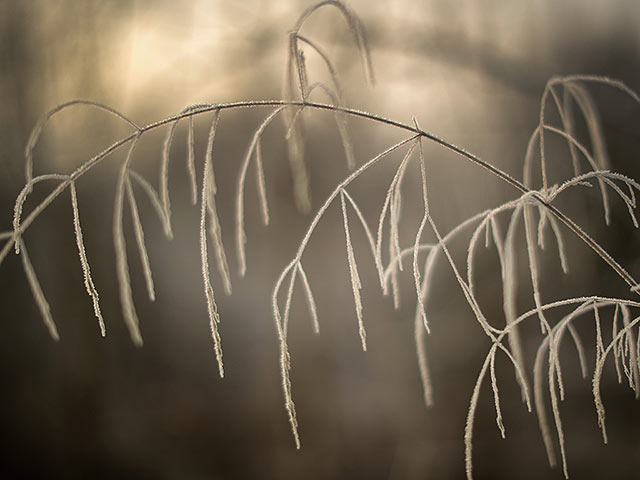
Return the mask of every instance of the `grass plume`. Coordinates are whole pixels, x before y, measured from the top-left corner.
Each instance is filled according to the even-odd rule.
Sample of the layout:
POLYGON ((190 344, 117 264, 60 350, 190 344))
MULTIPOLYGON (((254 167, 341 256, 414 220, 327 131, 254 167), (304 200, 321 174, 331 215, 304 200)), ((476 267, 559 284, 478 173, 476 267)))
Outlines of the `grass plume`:
MULTIPOLYGON (((341 0, 324 0, 309 7, 299 17, 289 35, 282 99, 193 104, 166 118, 141 126, 107 105, 78 99, 53 108, 35 126, 25 148, 25 185, 16 198, 11 231, 1 233, 0 264, 12 250, 20 255, 25 276, 50 336, 60 338, 50 308, 25 245, 24 235, 36 219, 68 188, 70 192, 74 234, 84 281, 102 336, 106 332, 81 226, 77 182, 97 165, 119 150, 126 150, 116 181, 112 230, 118 289, 123 318, 135 345, 143 344, 127 256, 124 211, 125 196, 148 296, 155 300, 155 288, 136 195, 142 192, 160 220, 166 237, 172 238, 169 164, 179 122, 187 123, 185 158, 190 200, 200 207, 199 238, 202 282, 219 376, 224 376, 220 320, 209 262, 212 253, 224 291, 231 295, 232 280, 221 228, 227 209, 218 208, 213 149, 221 111, 242 109, 269 110, 252 137, 239 166, 235 210, 235 239, 240 276, 247 272, 245 183, 254 160, 259 214, 265 226, 271 221, 264 164, 264 132, 279 115, 284 121, 295 202, 301 211, 311 211, 310 174, 305 153, 305 117, 323 111, 333 115, 349 172, 318 207, 295 253, 276 280, 272 294, 272 311, 278 342, 280 371, 285 408, 296 447, 301 448, 300 432, 292 390, 292 362, 287 331, 297 315, 292 309, 296 288, 302 288, 314 332, 319 333, 321 305, 317 305, 311 285, 316 283, 303 267, 311 237, 330 208, 340 208, 351 291, 362 349, 367 350, 361 275, 356 260, 361 255, 352 229, 362 227, 383 294, 392 289, 394 306, 398 309, 403 270, 409 260, 416 305, 413 326, 418 370, 427 407, 435 402, 427 349, 428 321, 437 264, 444 263, 451 271, 478 328, 476 332, 489 346, 471 395, 464 434, 466 477, 473 478, 473 428, 483 384, 491 385, 496 425, 503 438, 507 433, 495 356, 504 354, 520 388, 522 399, 528 411, 535 407, 549 464, 561 464, 565 478, 570 474, 561 411, 568 369, 560 360, 562 340, 570 336, 583 378, 592 374, 594 405, 604 441, 608 441, 601 381, 606 360, 611 352, 617 377, 640 396, 640 345, 638 303, 626 299, 592 296, 553 300, 544 276, 544 261, 556 261, 568 276, 571 250, 566 236, 575 236, 629 286, 628 294, 639 294, 640 283, 581 226, 557 207, 557 197, 571 190, 588 195, 589 190, 575 187, 594 187, 602 202, 605 224, 612 223, 615 204, 624 205, 633 226, 638 227, 636 210, 639 182, 611 170, 602 120, 589 86, 611 87, 640 105, 640 97, 623 83, 604 77, 584 75, 551 78, 542 93, 537 124, 529 139, 523 159, 522 181, 483 159, 421 128, 415 118, 409 124, 348 107, 336 62, 319 43, 301 32, 306 21, 322 7, 333 8, 344 20, 356 46, 367 81, 375 83, 367 37, 359 17, 341 0), (439 230, 432 212, 441 207, 430 200, 424 143, 453 154, 475 165, 512 190, 513 198, 462 220, 447 232, 439 230), (132 131, 69 173, 34 175, 34 152, 45 127, 57 113, 75 106, 94 108, 128 125, 132 131), (362 201, 350 186, 378 164, 394 161, 397 166, 388 187, 380 195, 381 206, 374 232, 365 219, 372 205, 362 201), (403 139, 358 165, 349 123, 354 118, 402 134, 403 139), (158 189, 131 168, 137 143, 147 133, 162 128, 167 130, 160 152, 158 189), (479 259, 490 247, 500 276, 493 291, 503 311, 487 310, 479 297, 479 259), (551 136, 567 144, 572 176, 554 184, 558 158, 547 149, 551 136), (588 350, 576 322, 592 322, 596 361, 594 371, 589 373, 588 350), (204 160, 197 158, 196 122, 212 113, 204 160), (529 339, 520 327, 525 322, 537 322, 540 328, 534 363, 527 369, 529 339), (51 182, 56 185, 30 211, 28 202, 35 185, 51 182), (421 212, 421 222, 408 226, 415 235, 408 242, 400 232, 412 216, 405 213, 414 204, 421 212), (306 67, 313 56, 328 73, 327 83, 310 78, 314 70, 306 67), (466 263, 463 267, 452 243, 466 241, 466 263), (527 296, 536 307, 522 314, 519 296, 527 296), (406 172, 414 160, 419 168, 420 176, 406 172), (427 244, 425 229, 430 230, 436 240, 427 244), (318 93, 327 98, 327 104, 314 101, 318 93), (519 252, 526 252, 526 262, 519 262, 519 252), (553 241, 557 250, 547 255, 553 241), (540 184, 533 183, 539 172, 540 184)), ((430 152, 429 163, 439 161, 438 155, 430 152)))

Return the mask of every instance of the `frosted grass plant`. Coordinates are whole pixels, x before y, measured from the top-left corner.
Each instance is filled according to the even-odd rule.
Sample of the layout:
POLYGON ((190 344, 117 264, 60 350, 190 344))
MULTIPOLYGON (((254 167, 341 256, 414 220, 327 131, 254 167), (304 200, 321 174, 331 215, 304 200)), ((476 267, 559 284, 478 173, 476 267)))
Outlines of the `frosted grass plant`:
POLYGON ((368 82, 375 82, 365 31, 357 15, 340 0, 327 0, 305 9, 290 33, 282 100, 190 104, 178 113, 142 127, 111 107, 91 101, 76 100, 56 106, 37 123, 25 148, 25 186, 16 198, 12 231, 0 232, 0 264, 13 249, 21 258, 25 275, 46 327, 54 341, 60 338, 47 300, 29 256, 24 235, 34 221, 68 188, 71 198, 73 227, 86 292, 90 297, 102 336, 107 332, 90 266, 91 251, 85 247, 76 183, 93 168, 120 150, 125 150, 117 179, 112 230, 122 316, 134 343, 142 346, 142 335, 133 299, 125 232, 124 205, 126 201, 149 300, 155 300, 154 281, 136 196, 142 191, 156 213, 167 238, 172 239, 169 169, 171 148, 179 121, 187 122, 186 171, 192 204, 200 206, 199 238, 203 289, 220 377, 224 376, 220 320, 212 282, 209 255, 211 249, 226 294, 232 293, 232 278, 223 237, 217 202, 214 144, 219 123, 227 110, 243 109, 270 110, 255 130, 240 166, 237 182, 235 216, 235 247, 240 277, 247 272, 245 184, 253 161, 261 220, 268 226, 270 217, 262 148, 263 134, 278 116, 284 121, 283 141, 287 142, 295 202, 303 212, 312 207, 305 156, 303 115, 323 111, 332 111, 350 174, 335 187, 314 215, 296 253, 277 278, 272 293, 272 312, 279 344, 281 378, 285 406, 296 447, 301 448, 301 435, 294 401, 288 336, 294 295, 302 288, 314 332, 319 333, 322 311, 313 294, 313 282, 304 267, 309 241, 330 209, 340 210, 355 318, 362 349, 367 350, 365 323, 366 307, 361 296, 362 281, 357 264, 360 246, 352 238, 353 229, 362 229, 383 295, 392 295, 395 308, 399 307, 402 271, 410 264, 416 306, 413 325, 417 360, 426 406, 432 405, 437 397, 432 384, 425 338, 430 333, 429 306, 436 264, 448 265, 476 321, 490 344, 471 396, 464 434, 466 478, 473 478, 473 430, 482 384, 490 383, 498 431, 503 438, 507 435, 496 372, 496 356, 503 353, 511 366, 527 410, 535 410, 550 466, 561 464, 564 477, 570 476, 560 406, 565 397, 564 377, 559 351, 568 331, 584 378, 590 376, 585 345, 574 323, 585 320, 593 323, 596 359, 592 375, 592 391, 598 423, 606 444, 608 440, 601 383, 605 361, 611 356, 619 383, 626 381, 637 397, 640 393, 640 335, 638 331, 640 303, 629 299, 592 296, 547 300, 540 268, 550 234, 556 246, 555 259, 569 276, 571 258, 567 251, 565 235, 575 235, 629 285, 631 295, 637 294, 640 285, 601 245, 555 205, 558 196, 570 190, 598 187, 606 225, 611 223, 612 196, 622 200, 636 228, 636 195, 640 185, 635 180, 611 171, 598 108, 588 89, 593 85, 615 89, 640 105, 640 97, 623 83, 604 77, 585 75, 551 78, 543 91, 537 124, 524 154, 522 182, 473 154, 422 129, 414 117, 411 125, 370 113, 348 108, 336 65, 318 42, 302 33, 304 22, 323 6, 333 8, 344 19, 352 35, 368 82), (431 213, 436 206, 429 199, 429 163, 439 160, 425 155, 425 141, 476 164, 518 193, 516 198, 471 216, 443 233, 431 213), (45 127, 62 109, 95 108, 126 123, 131 132, 68 174, 34 174, 34 150, 45 127), (359 118, 404 133, 404 138, 363 162, 356 154, 347 125, 351 118, 359 118), (387 161, 398 164, 383 195, 375 227, 368 224, 364 212, 372 208, 357 199, 350 188, 365 172, 387 161), (477 297, 476 263, 483 247, 495 249, 501 284, 495 291, 501 297, 503 318, 488 317, 477 297), (134 170, 135 149, 143 135, 163 127, 167 131, 160 155, 158 188, 134 170), (566 142, 573 175, 560 184, 549 184, 549 170, 555 166, 546 151, 546 137, 553 135, 566 142), (417 179, 422 217, 408 240, 401 233, 403 203, 413 200, 405 190, 417 179), (541 335, 533 366, 527 366, 521 324, 537 322, 541 335), (305 55, 317 55, 329 74, 331 85, 308 78, 305 55), (212 115, 203 162, 196 155, 196 121, 212 115), (56 185, 35 207, 25 212, 25 203, 32 190, 52 183, 56 185), (454 242, 467 242, 465 266, 459 266, 450 246, 454 242), (525 289, 536 307, 526 312, 519 311, 515 297, 525 289), (580 139, 576 124, 585 122, 587 139, 580 139), (314 93, 323 93, 330 103, 311 101, 314 93), (527 265, 518 265, 516 259, 519 252, 526 251, 527 265), (421 174, 413 178, 405 173, 413 163, 421 174), (559 126, 549 122, 551 108, 556 110, 559 126), (198 164, 202 167, 202 185, 198 188, 198 164), (430 231, 436 241, 424 242, 424 236, 430 231), (525 274, 530 285, 518 285, 525 274), (540 186, 533 185, 535 176, 540 176, 540 186))

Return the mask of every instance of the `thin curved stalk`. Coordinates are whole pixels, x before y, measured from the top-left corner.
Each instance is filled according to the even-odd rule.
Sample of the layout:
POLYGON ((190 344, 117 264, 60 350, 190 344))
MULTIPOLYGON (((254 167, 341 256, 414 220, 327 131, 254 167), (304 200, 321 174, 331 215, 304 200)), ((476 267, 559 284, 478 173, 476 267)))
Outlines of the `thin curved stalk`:
POLYGON ((110 106, 94 101, 80 99, 76 99, 60 104, 42 116, 32 131, 25 148, 25 174, 26 184, 30 184, 33 177, 33 151, 47 122, 56 114, 70 107, 77 105, 81 105, 93 107, 111 114, 124 121, 134 128, 137 132, 141 128, 130 119, 110 106))
POLYGON ((75 183, 71 182, 70 187, 73 215, 74 230, 76 238, 76 243, 80 259, 86 291, 92 300, 94 313, 97 318, 102 337, 106 337, 106 330, 99 303, 99 296, 91 275, 91 271, 86 253, 80 221, 77 195, 75 183))
POLYGON ((240 276, 244 276, 246 272, 246 254, 245 250, 246 238, 244 224, 244 189, 245 181, 251 158, 259 143, 262 133, 275 117, 286 108, 281 106, 268 115, 260 125, 254 134, 241 165, 240 173, 238 178, 236 200, 236 243, 240 276))
POLYGON ((218 328, 220 320, 215 299, 209 271, 206 228, 207 214, 209 205, 210 197, 215 195, 215 188, 212 159, 212 151, 216 128, 219 116, 219 110, 214 111, 214 119, 209 136, 207 151, 203 173, 201 199, 200 230, 201 267, 210 326, 220 377, 224 377, 223 355, 221 345, 221 340, 218 328))
MULTIPOLYGON (((189 112, 182 112, 178 114, 150 124, 141 128, 136 132, 116 142, 83 164, 75 171, 40 203, 22 223, 19 230, 14 232, 12 236, 0 250, 0 263, 4 260, 11 246, 22 232, 27 229, 30 225, 72 181, 76 180, 98 163, 119 148, 128 143, 141 134, 189 116, 201 114, 217 110, 281 106, 301 106, 324 110, 339 110, 353 116, 367 119, 413 133, 418 136, 423 137, 455 153, 480 166, 516 189, 524 193, 529 193, 550 212, 554 215, 572 231, 613 269, 630 287, 634 287, 638 284, 631 275, 579 226, 550 203, 538 193, 530 190, 523 184, 506 173, 465 150, 421 129, 376 115, 353 109, 341 108, 334 105, 320 104, 308 102, 279 101, 252 101, 200 106, 192 108, 189 112)), ((352 179, 352 175, 347 178, 352 179)))
POLYGON ((24 271, 31 289, 37 306, 42 316, 44 322, 53 340, 58 341, 60 338, 56 325, 52 317, 49 304, 45 296, 27 252, 24 242, 20 238, 20 255, 22 260, 24 271))
POLYGON ((121 168, 116 187, 116 192, 113 222, 113 233, 116 261, 117 277, 118 281, 121 305, 124 319, 132 340, 135 345, 142 346, 143 343, 139 327, 139 322, 133 301, 130 277, 127 262, 126 246, 123 228, 123 205, 125 190, 125 186, 127 175, 127 171, 140 136, 138 135, 132 143, 121 168))

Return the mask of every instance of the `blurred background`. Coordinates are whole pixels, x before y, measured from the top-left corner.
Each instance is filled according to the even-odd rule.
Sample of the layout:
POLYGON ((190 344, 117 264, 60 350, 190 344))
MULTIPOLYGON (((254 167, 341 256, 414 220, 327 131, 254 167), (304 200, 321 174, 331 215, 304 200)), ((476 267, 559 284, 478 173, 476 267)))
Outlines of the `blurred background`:
MULTIPOLYGON (((295 210, 281 121, 267 128, 262 144, 272 224, 262 227, 252 171, 246 187, 248 275, 239 278, 234 247, 234 199, 239 166, 252 135, 268 109, 223 112, 214 152, 221 224, 232 270, 233 296, 225 296, 212 260, 226 374, 218 378, 201 279, 198 237, 199 209, 190 205, 185 163, 186 127, 179 125, 171 153, 171 189, 175 238, 168 242, 151 207, 140 195, 139 202, 158 298, 148 302, 128 214, 124 216, 135 299, 145 345, 137 349, 128 337, 118 300, 111 228, 116 177, 123 151, 110 156, 77 183, 80 211, 88 256, 107 325, 107 338, 101 338, 81 277, 68 194, 62 195, 27 231, 24 238, 62 339, 53 343, 41 320, 17 255, 9 255, 0 267, 0 443, 0 478, 192 479, 291 478, 447 479, 464 477, 463 430, 472 388, 490 344, 473 318, 448 266, 439 264, 428 309, 433 333, 427 338, 436 404, 424 407, 413 338, 415 298, 410 270, 401 275, 401 307, 381 295, 365 238, 352 217, 352 233, 362 279, 368 352, 361 352, 338 205, 328 211, 302 259, 318 305, 321 333, 315 336, 301 291, 294 298, 289 336, 293 384, 303 448, 297 452, 290 432, 280 387, 278 343, 270 307, 271 290, 280 271, 291 260, 312 218, 295 210)), ((538 121, 540 96, 550 76, 577 73, 607 75, 640 89, 640 6, 634 0, 488 1, 398 0, 378 3, 351 0, 369 36, 377 82, 368 88, 352 37, 337 9, 323 7, 305 25, 302 33, 320 43, 335 61, 349 105, 410 124, 414 114, 422 128, 461 146, 520 179, 527 141, 538 121)), ((24 183, 23 151, 31 129, 44 112, 69 99, 82 98, 109 104, 143 126, 170 115, 191 103, 280 98, 289 29, 311 1, 93 1, 0 0, 0 231, 10 230, 14 202, 24 183)), ((618 383, 611 365, 603 379, 610 445, 602 445, 589 380, 581 379, 574 349, 569 345, 562 357, 567 394, 561 408, 571 478, 636 478, 640 413, 632 392, 618 383)), ((497 362, 507 438, 500 439, 490 389, 485 384, 480 397, 474 440, 474 478, 562 478, 562 471, 549 468, 535 415, 527 413, 507 362, 497 362)), ((432 212, 443 233, 476 212, 514 198, 517 193, 474 165, 433 145, 426 145, 432 212)), ((59 114, 44 132, 35 154, 35 173, 68 172, 129 132, 123 122, 80 106, 59 114)), ((543 300, 598 293, 629 298, 629 290, 603 262, 568 236, 571 274, 563 277, 552 247, 543 255, 543 300)), ((591 90, 600 110, 613 170, 638 178, 639 107, 618 91, 595 85, 591 90)), ((636 277, 640 275, 635 233, 622 202, 615 203, 612 226, 605 229, 596 191, 569 195, 560 207, 592 234, 636 277)), ((312 181, 313 211, 348 173, 335 124, 330 113, 307 112, 305 145, 312 181)), ((402 156, 395 155, 354 183, 350 191, 374 226, 387 189, 402 156)), ((358 165, 404 137, 400 131, 362 120, 349 120, 358 165)), ((491 248, 477 272, 480 303, 496 325, 503 321, 500 272, 491 248)), ((408 173, 403 199, 401 245, 411 245, 423 211, 416 168, 408 173)), ((164 129, 145 134, 134 159, 134 168, 157 186, 164 129)), ((547 153, 560 165, 550 177, 554 183, 565 179, 569 160, 566 144, 549 142, 547 153)), ((195 122, 200 180, 210 115, 195 122)), ((536 323, 523 334, 529 368, 541 337, 536 323)), ((525 270, 517 307, 523 312, 533 304, 525 270)), ((594 363, 592 322, 582 324, 590 369, 594 363)), ((326 72, 311 52, 307 56, 310 78, 326 79, 326 72)), ((40 183, 26 207, 28 212, 53 186, 40 183)), ((464 266, 464 244, 453 245, 459 268, 464 266)))

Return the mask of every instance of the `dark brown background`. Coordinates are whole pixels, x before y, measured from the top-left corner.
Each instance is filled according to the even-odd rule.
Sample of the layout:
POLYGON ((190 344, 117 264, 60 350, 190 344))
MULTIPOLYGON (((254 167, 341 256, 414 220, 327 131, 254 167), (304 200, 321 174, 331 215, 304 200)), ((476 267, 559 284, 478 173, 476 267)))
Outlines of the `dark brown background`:
MULTIPOLYGON (((112 156, 78 183, 80 209, 89 256, 109 333, 101 339, 84 287, 73 234, 70 202, 65 194, 26 232, 25 240, 62 337, 53 343, 41 321, 17 257, 11 254, 0 267, 0 478, 110 478, 129 479, 296 478, 443 479, 464 477, 463 426, 474 382, 490 345, 475 322, 446 265, 440 265, 429 310, 433 330, 428 342, 435 387, 435 407, 424 409, 412 337, 414 301, 411 273, 402 274, 402 308, 394 312, 390 299, 381 297, 362 234, 353 232, 362 279, 369 352, 360 352, 338 207, 329 211, 303 259, 318 302, 322 334, 314 336, 301 294, 294 303, 290 337, 294 394, 304 448, 296 452, 288 427, 280 386, 277 339, 270 309, 270 294, 278 274, 294 253, 311 219, 293 209, 281 124, 270 127, 263 146, 273 223, 261 227, 252 177, 247 192, 248 275, 238 279, 233 244, 233 200, 238 167, 251 135, 267 111, 224 112, 215 147, 221 220, 233 272, 234 294, 226 298, 215 280, 227 377, 218 379, 200 277, 197 209, 189 205, 184 163, 185 130, 179 128, 172 154, 171 185, 176 239, 166 242, 148 204, 139 201, 159 300, 147 301, 134 248, 129 255, 145 347, 133 347, 120 316, 110 227, 119 154, 112 156)), ((640 7, 633 1, 443 2, 354 2, 369 34, 378 84, 367 89, 349 33, 335 11, 324 9, 305 26, 305 33, 321 42, 336 60, 350 105, 409 123, 415 114, 423 128, 460 145, 518 177, 528 137, 537 123, 540 95, 548 78, 555 74, 592 73, 619 78, 637 90, 640 7)), ((45 111, 70 98, 88 98, 110 104, 143 125, 165 117, 194 102, 279 98, 287 32, 307 2, 209 2, 29 1, 0 1, 0 231, 10 230, 14 199, 24 183, 22 152, 32 126, 45 111)), ((562 406, 571 478, 634 478, 637 474, 639 410, 631 392, 616 382, 612 365, 603 383, 611 444, 601 445, 589 380, 581 380, 573 349, 562 355, 568 397, 562 406)), ((507 439, 499 439, 489 388, 483 388, 475 431, 475 478, 562 478, 562 471, 549 469, 534 414, 525 412, 507 362, 498 362, 507 439)), ((443 232, 475 212, 514 197, 514 193, 483 171, 433 146, 427 147, 433 213, 443 232)), ((60 115, 45 133, 36 153, 36 173, 67 172, 126 133, 117 121, 80 109, 60 115)), ((551 252, 543 270, 545 300, 580 294, 630 295, 624 284, 584 247, 571 244, 571 276, 563 278, 551 252)), ((601 110, 613 169, 637 177, 640 109, 621 94, 599 87, 592 90, 601 110)), ((596 193, 586 191, 561 205, 637 276, 637 237, 620 202, 612 226, 605 231, 596 193)), ((315 209, 347 173, 331 115, 308 115, 307 146, 315 209)), ((397 158, 363 177, 351 190, 374 224, 397 158)), ((401 138, 397 131, 355 120, 350 125, 360 163, 401 138)), ((480 298, 487 315, 501 322, 500 276, 490 252, 480 273, 480 298)), ((155 184, 163 134, 155 132, 143 142, 133 163, 155 184)), ((408 179, 402 235, 403 245, 411 244, 421 209, 414 176, 408 179)), ((530 364, 541 338, 534 324, 524 334, 530 364)), ((196 123, 200 169, 208 124, 204 118, 196 123)), ((532 305, 530 288, 524 279, 520 310, 532 305)), ((567 165, 566 148, 550 141, 549 149, 567 165)), ((592 345, 592 327, 587 319, 583 331, 587 345, 592 345)), ((322 70, 310 59, 310 75, 323 76, 322 70)), ((554 183, 568 173, 559 166, 554 183)))

